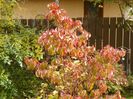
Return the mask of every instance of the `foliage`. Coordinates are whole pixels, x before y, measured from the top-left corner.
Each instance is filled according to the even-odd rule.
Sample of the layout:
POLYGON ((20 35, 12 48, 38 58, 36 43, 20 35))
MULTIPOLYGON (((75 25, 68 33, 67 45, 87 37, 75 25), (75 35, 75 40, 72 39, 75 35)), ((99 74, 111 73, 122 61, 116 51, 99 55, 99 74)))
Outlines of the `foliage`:
POLYGON ((116 91, 114 95, 109 96, 109 87, 107 83, 110 82, 118 86, 127 85, 127 80, 122 68, 118 63, 121 57, 125 56, 125 52, 124 50, 114 49, 113 47, 109 46, 104 47, 101 51, 96 51, 94 46, 91 46, 87 44, 88 38, 90 38, 91 34, 90 34, 86 31, 83 29, 81 21, 77 20, 73 21, 72 19, 68 17, 65 10, 59 8, 59 7, 56 3, 52 3, 48 5, 49 10, 50 10, 46 17, 49 20, 53 20, 55 23, 56 28, 45 31, 40 37, 39 36, 38 43, 43 47, 44 55, 43 59, 39 60, 37 58, 33 57, 25 57, 25 61, 28 70, 32 70, 35 72, 36 76, 42 78, 45 82, 44 87, 46 87, 42 91, 42 96, 40 97, 51 99, 96 99, 103 98, 103 97, 107 99, 122 99, 119 90, 116 91))
POLYGON ((38 35, 35 34, 35 27, 34 29, 24 28, 18 20, 14 20, 12 16, 13 14, 13 9, 16 5, 18 0, 0 0, 0 99, 21 99, 30 98, 36 96, 37 91, 41 89, 41 86, 42 80, 35 77, 35 75, 31 72, 30 71, 26 71, 23 61, 24 57, 27 56, 35 57, 38 59, 42 59, 43 55, 41 46, 40 46, 36 43, 37 41, 38 35))
MULTIPOLYGON (((119 90, 124 93, 124 88, 127 87, 128 83, 126 86, 121 86, 120 82, 121 83, 123 79, 124 78, 120 76, 124 76, 123 73, 122 69, 123 71, 122 67, 124 67, 120 64, 117 64, 116 67, 116 73, 115 71, 116 74, 115 75, 117 76, 117 80, 115 81, 119 81, 115 83, 110 81, 107 82, 108 88, 109 93, 113 93, 119 90), (116 85, 116 83, 117 83, 117 84, 116 85), (119 84, 118 85, 118 83, 119 83, 119 84)), ((126 77, 125 75, 124 79, 126 77)), ((125 80, 125 82, 126 82, 126 81, 125 80)))
POLYGON ((0 33, 8 33, 12 32, 15 26, 15 19, 14 21, 12 17, 13 13, 13 9, 16 5, 17 4, 17 0, 0 0, 0 33))
POLYGON ((8 99, 5 97, 12 99, 8 96, 10 92, 10 94, 13 98, 15 97, 18 99, 24 99, 26 98, 35 96, 38 89, 42 87, 38 85, 41 85, 42 81, 41 80, 36 78, 32 72, 28 71, 26 71, 23 61, 24 57, 27 56, 35 57, 38 59, 42 59, 43 55, 41 46, 40 46, 35 42, 37 42, 38 34, 37 36, 34 32, 35 29, 21 28, 19 33, 16 31, 13 32, 15 33, 7 34, 0 34, 0 68, 2 68, 0 72, 3 77, 1 77, 0 82, 2 82, 3 85, 1 86, 7 86, 8 89, 0 91, 0 94, 2 98, 3 99, 8 99), (9 90, 7 91, 5 90, 9 90), (8 94, 6 93, 8 92, 8 94), (30 85, 32 86, 29 86, 30 85))
POLYGON ((12 83, 12 82, 9 78, 9 74, 6 73, 2 67, 0 63, 0 98, 3 99, 7 99, 8 98, 13 99, 12 95, 16 95, 16 89, 15 89, 13 84, 12 83))
POLYGON ((24 30, 24 31, 22 30, 23 33, 16 33, 7 35, 3 34, 0 34, 0 47, 1 45, 0 51, 1 49, 0 54, 0 60, 4 61, 4 63, 6 63, 10 65, 12 61, 13 62, 15 61, 20 64, 21 67, 23 64, 23 60, 24 56, 28 55, 29 57, 29 55, 32 56, 37 56, 35 57, 39 59, 43 57, 43 53, 40 51, 42 51, 41 46, 37 45, 36 42, 38 35, 35 35, 34 30, 30 29, 26 29, 28 30, 24 30))
POLYGON ((127 78, 129 83, 129 88, 133 90, 133 75, 129 75, 127 78))
POLYGON ((127 76, 128 82, 128 87, 124 88, 125 93, 124 91, 123 96, 127 97, 125 98, 128 99, 132 99, 133 97, 133 93, 132 95, 133 91, 133 75, 129 75, 127 76))
POLYGON ((5 67, 4 65, 4 69, 6 70, 7 73, 8 71, 9 75, 10 73, 9 78, 12 82, 12 85, 13 83, 15 90, 16 88, 16 94, 12 96, 14 97, 12 98, 21 99, 30 98, 36 96, 36 94, 40 87, 41 89, 41 86, 40 86, 42 82, 42 81, 34 76, 34 74, 29 71, 26 71, 25 68, 23 68, 19 66, 16 64, 13 65, 12 63, 12 66, 5 67))
POLYGON ((0 0, 0 24, 0 69, 1 67, 0 72, 1 76, 0 77, 0 99, 12 99, 16 98, 19 99, 23 99, 27 98, 34 97, 41 86, 40 86, 42 82, 41 80, 36 78, 32 72, 28 71, 25 70, 25 65, 24 67, 23 60, 24 56, 28 56, 35 57, 38 59, 42 59, 43 55, 41 46, 40 46, 36 43, 37 41, 38 35, 35 34, 35 27, 34 29, 24 28, 18 20, 14 20, 12 16, 13 14, 13 9, 16 5, 17 4, 17 0, 0 0), (31 85, 33 86, 28 86, 31 85))
POLYGON ((2 19, 5 18, 10 17, 8 16, 12 17, 13 9, 13 8, 17 2, 16 0, 0 0, 0 9, 1 13, 0 11, 1 16, 0 16, 2 19))

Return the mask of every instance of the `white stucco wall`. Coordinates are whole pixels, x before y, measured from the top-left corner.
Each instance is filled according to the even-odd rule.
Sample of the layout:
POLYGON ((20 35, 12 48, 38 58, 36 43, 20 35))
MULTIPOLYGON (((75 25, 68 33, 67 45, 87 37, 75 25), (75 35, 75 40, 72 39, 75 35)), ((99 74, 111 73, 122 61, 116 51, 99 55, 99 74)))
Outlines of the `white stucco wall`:
MULTIPOLYGON (((14 18, 17 18, 22 19, 20 18, 29 19, 33 19, 38 15, 42 14, 44 15, 46 14, 48 10, 47 8, 47 4, 52 2, 55 0, 22 0, 21 2, 20 0, 19 6, 17 6, 14 10, 14 18)), ((60 4, 61 5, 59 6, 67 11, 69 16, 74 18, 79 17, 83 17, 84 15, 84 3, 83 1, 85 0, 61 0, 60 4)), ((121 13, 117 2, 104 2, 103 17, 121 17, 121 13)))
MULTIPOLYGON (((46 14, 48 10, 47 8, 47 4, 55 0, 22 0, 24 1, 20 1, 19 6, 17 6, 14 10, 14 18, 19 18, 30 19, 34 19, 37 15, 42 14, 46 14)), ((66 10, 67 10, 69 16, 72 17, 83 17, 84 13, 84 4, 83 0, 61 0, 60 4, 61 8, 62 8, 66 10)))
POLYGON ((104 8, 103 13, 103 17, 121 17, 121 14, 118 3, 116 2, 104 2, 104 8))

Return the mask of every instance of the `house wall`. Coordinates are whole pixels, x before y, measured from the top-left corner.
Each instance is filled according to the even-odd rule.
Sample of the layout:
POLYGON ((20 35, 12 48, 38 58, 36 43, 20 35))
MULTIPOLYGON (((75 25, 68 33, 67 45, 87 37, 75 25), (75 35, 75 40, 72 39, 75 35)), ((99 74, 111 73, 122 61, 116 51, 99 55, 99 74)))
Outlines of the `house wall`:
POLYGON ((104 2, 104 8, 103 13, 103 17, 121 17, 121 14, 118 3, 116 2, 104 2))
POLYGON ((65 9, 68 13, 69 16, 74 18, 79 17, 83 17, 84 15, 84 4, 83 0, 61 0, 61 8, 65 9))
MULTIPOLYGON (((46 14, 48 12, 47 5, 49 3, 55 0, 22 0, 24 1, 20 1, 18 6, 14 9, 14 18, 16 18, 21 19, 19 18, 28 19, 33 19, 38 15, 46 14)), ((84 4, 83 0, 61 0, 60 4, 61 8, 65 9, 68 13, 69 16, 72 17, 83 17, 84 13, 84 4)))
MULTIPOLYGON (((14 18, 22 19, 20 18, 27 19, 36 19, 34 18, 38 15, 44 15, 48 12, 47 5, 47 4, 52 2, 53 1, 55 0, 22 0, 18 3, 20 4, 14 9, 14 18)), ((83 1, 85 0, 61 0, 60 4, 61 8, 65 9, 67 11, 69 16, 74 18, 79 17, 83 17, 84 15, 84 3, 83 1)), ((104 2, 103 15, 103 17, 121 17, 121 13, 117 2, 104 2)))

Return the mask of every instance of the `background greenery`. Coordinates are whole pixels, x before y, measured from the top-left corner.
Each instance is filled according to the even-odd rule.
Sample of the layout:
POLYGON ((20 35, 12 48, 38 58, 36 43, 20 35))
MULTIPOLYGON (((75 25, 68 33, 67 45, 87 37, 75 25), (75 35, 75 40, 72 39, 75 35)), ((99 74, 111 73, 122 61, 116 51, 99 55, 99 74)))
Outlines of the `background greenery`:
POLYGON ((41 59, 43 56, 41 46, 37 45, 37 41, 38 35, 37 36, 34 32, 34 29, 26 29, 22 28, 21 31, 22 33, 15 32, 10 34, 0 34, 0 99, 7 99, 8 96, 8 99, 13 97, 17 97, 17 99, 28 97, 33 97, 38 92, 36 92, 39 88, 42 82, 40 79, 36 78, 32 72, 26 70, 23 60, 25 56, 33 56, 39 59, 41 59), (3 89, 4 87, 4 91, 3 89))
POLYGON ((17 1, 15 0, 0 0, 0 44, 0 99, 15 99, 13 98, 19 99, 23 99, 33 97, 35 97, 38 91, 41 87, 41 85, 42 81, 40 79, 36 78, 32 72, 26 70, 25 65, 24 63, 23 65, 23 60, 25 56, 33 56, 39 59, 43 58, 43 54, 40 46, 38 45, 37 44, 37 39, 39 35, 36 35, 35 32, 36 29, 34 28, 32 29, 28 28, 24 28, 19 21, 20 20, 14 20, 12 17, 13 12, 13 8, 17 5, 17 1))

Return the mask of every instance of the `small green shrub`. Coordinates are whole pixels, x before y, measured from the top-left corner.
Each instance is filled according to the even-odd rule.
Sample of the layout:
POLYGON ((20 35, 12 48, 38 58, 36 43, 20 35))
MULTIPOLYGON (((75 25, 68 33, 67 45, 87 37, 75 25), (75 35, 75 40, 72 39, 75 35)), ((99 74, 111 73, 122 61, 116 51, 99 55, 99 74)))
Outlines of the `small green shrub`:
POLYGON ((33 56, 39 59, 40 59, 44 56, 43 55, 42 51, 41 46, 40 46, 36 44, 38 35, 35 34, 33 30, 29 29, 26 30, 22 33, 5 34, 0 34, 0 60, 1 60, 5 63, 9 65, 13 62, 16 62, 20 64, 20 66, 23 66, 23 60, 24 56, 31 56, 31 57, 33 56))
POLYGON ((13 16, 13 10, 19 0, 0 0, 0 44, 0 99, 24 99, 28 98, 35 97, 37 93, 38 92, 36 91, 41 89, 41 86, 42 80, 35 77, 35 75, 30 71, 26 71, 25 66, 23 62, 24 57, 27 56, 35 57, 38 59, 42 59, 43 55, 41 46, 36 43, 37 41, 38 35, 35 34, 36 28, 30 29, 31 28, 26 28, 23 26, 21 24, 19 20, 14 20, 12 16, 13 16))
POLYGON ((2 99, 10 99, 5 97, 8 97, 10 91, 10 96, 14 97, 18 99, 23 99, 32 97, 36 96, 37 90, 42 87, 41 86, 42 80, 35 77, 35 75, 30 71, 26 71, 25 66, 23 62, 24 57, 26 56, 35 57, 38 59, 42 59, 43 57, 42 49, 41 46, 36 43, 39 35, 36 35, 34 32, 35 29, 21 28, 21 33, 15 32, 17 33, 5 34, 0 34, 0 68, 2 69, 0 73, 5 77, 7 78, 1 78, 0 81, 1 82, 5 81, 2 86, 6 86, 7 89, 2 91, 0 91, 0 95, 2 95, 2 99), (8 94, 7 95, 7 91, 6 90, 8 90, 8 94), (7 85, 8 83, 8 86, 7 85))
POLYGON ((14 97, 17 93, 17 91, 14 85, 10 79, 9 78, 9 74, 6 72, 5 71, 3 68, 2 64, 0 64, 0 99, 7 99, 8 98, 13 99, 13 95, 14 97))

